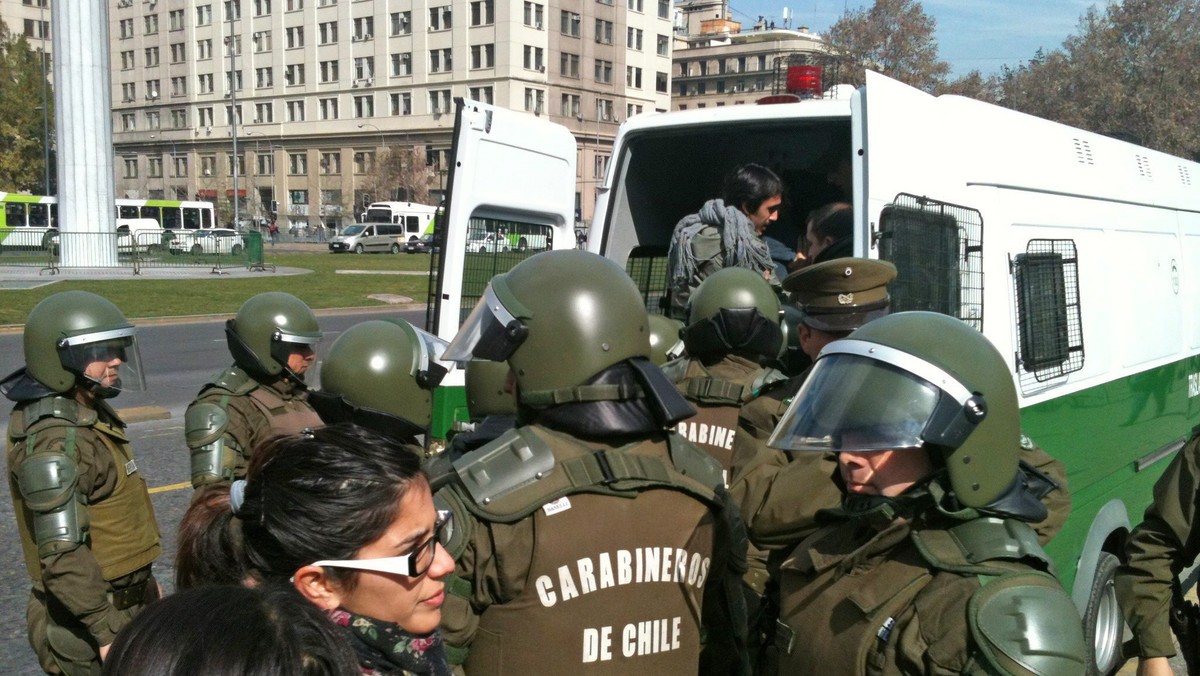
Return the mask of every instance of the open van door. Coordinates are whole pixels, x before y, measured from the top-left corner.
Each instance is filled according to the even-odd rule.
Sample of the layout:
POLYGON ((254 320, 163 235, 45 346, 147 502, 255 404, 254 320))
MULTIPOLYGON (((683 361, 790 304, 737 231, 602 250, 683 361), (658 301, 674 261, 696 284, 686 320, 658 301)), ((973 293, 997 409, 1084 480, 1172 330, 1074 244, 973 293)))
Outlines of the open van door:
MULTIPOLYGON (((541 248, 575 248, 574 226, 577 146, 574 138, 566 128, 532 115, 458 98, 450 162, 449 187, 444 217, 439 217, 436 228, 441 250, 436 278, 431 280, 427 329, 446 340, 451 339, 494 275, 508 270, 541 248), (477 245, 468 250, 468 242, 485 241, 490 233, 493 245, 477 245), (519 246, 522 238, 545 246, 519 246)), ((434 437, 440 436, 449 424, 443 402, 435 402, 434 437)), ((462 370, 453 369, 437 390, 462 391, 462 370)))

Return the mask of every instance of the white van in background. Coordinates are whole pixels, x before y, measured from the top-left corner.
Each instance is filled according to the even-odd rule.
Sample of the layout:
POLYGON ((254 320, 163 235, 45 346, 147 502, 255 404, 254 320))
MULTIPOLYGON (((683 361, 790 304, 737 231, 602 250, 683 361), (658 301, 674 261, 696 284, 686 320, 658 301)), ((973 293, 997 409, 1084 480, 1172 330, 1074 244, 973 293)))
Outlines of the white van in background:
POLYGON ((400 253, 404 248, 404 227, 399 224, 377 223, 359 223, 347 227, 329 241, 330 252, 377 253, 383 252, 400 253))
MULTIPOLYGON (((370 204, 360 216, 360 223, 366 224, 375 223, 397 224, 403 226, 403 234, 408 241, 418 240, 422 235, 432 233, 438 207, 409 202, 376 202, 370 204)), ((400 244, 403 249, 404 240, 400 240, 400 244)))

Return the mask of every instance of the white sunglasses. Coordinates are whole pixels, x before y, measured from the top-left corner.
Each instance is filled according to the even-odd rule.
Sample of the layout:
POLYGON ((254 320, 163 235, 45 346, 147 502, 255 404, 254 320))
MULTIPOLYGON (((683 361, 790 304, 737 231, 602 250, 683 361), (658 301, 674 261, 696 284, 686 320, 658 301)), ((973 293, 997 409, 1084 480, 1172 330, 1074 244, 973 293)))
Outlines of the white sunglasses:
POLYGON ((432 564, 436 554, 436 549, 439 544, 445 547, 445 532, 452 523, 452 513, 448 510, 439 510, 434 526, 434 532, 427 542, 419 545, 410 552, 400 556, 369 559, 339 560, 325 560, 314 562, 313 566, 332 567, 370 571, 414 577, 424 574, 432 564))

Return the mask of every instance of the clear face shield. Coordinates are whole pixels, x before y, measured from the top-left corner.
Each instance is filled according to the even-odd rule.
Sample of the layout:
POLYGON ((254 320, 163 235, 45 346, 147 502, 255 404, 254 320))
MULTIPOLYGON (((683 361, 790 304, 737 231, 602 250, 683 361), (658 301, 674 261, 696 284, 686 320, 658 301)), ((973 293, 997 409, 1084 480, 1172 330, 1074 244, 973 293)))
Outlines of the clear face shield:
POLYGON ((487 288, 482 297, 447 347, 442 357, 444 361, 465 362, 472 360, 506 361, 527 337, 528 330, 524 323, 513 314, 497 294, 496 286, 501 279, 497 278, 487 288))
POLYGON ((833 342, 823 350, 807 380, 785 413, 768 442, 769 446, 783 450, 827 452, 854 451, 863 452, 921 448, 925 443, 951 448, 960 446, 986 414, 985 403, 942 369, 906 353, 881 345, 848 339, 833 342))
POLYGON ((57 346, 61 363, 69 370, 82 375, 84 380, 94 384, 94 390, 99 396, 112 397, 123 391, 144 391, 146 387, 134 326, 80 335, 60 339, 57 346))
POLYGON ((410 325, 416 336, 416 344, 418 355, 415 361, 413 374, 417 382, 422 388, 431 390, 438 386, 449 371, 453 369, 454 365, 453 361, 444 359, 449 346, 448 342, 434 335, 410 325))
MULTIPOLYGON (((289 363, 289 359, 292 354, 303 352, 306 347, 308 352, 315 354, 315 350, 321 339, 320 335, 309 335, 290 333, 281 329, 277 329, 272 336, 271 343, 271 357, 290 371, 296 376, 302 379, 304 372, 308 370, 308 365, 298 369, 293 369, 289 363)), ((316 359, 306 360, 306 364, 311 365, 316 359)))

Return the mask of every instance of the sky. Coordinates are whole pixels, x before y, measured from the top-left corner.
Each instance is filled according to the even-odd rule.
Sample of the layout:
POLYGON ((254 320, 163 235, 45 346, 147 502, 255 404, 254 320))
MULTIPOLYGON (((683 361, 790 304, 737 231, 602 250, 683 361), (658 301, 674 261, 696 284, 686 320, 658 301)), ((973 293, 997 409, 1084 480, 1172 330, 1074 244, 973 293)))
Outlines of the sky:
MULTIPOLYGON (((940 58, 950 64, 952 78, 963 75, 976 68, 986 76, 998 72, 1003 65, 1015 66, 1030 59, 1040 47, 1047 51, 1058 49, 1067 37, 1076 32, 1079 19, 1097 0, 920 0, 925 12, 936 20, 940 58)), ((823 33, 847 10, 871 6, 872 0, 729 0, 733 19, 740 21, 746 30, 760 14, 775 22, 777 27, 782 27, 783 8, 789 8, 792 16, 791 27, 808 26, 811 32, 823 33)))

